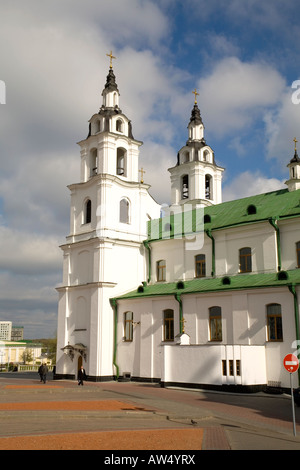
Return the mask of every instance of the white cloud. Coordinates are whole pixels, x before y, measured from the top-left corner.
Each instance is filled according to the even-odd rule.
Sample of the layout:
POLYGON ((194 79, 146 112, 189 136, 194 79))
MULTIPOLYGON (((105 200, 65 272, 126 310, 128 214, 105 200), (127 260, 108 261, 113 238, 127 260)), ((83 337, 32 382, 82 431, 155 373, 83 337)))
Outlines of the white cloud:
POLYGON ((242 61, 235 57, 228 57, 217 63, 211 73, 199 81, 199 100, 201 108, 205 114, 205 123, 210 128, 212 133, 218 136, 223 136, 234 131, 235 133, 246 128, 257 119, 262 120, 262 116, 266 109, 277 104, 278 98, 284 89, 284 80, 276 70, 267 64, 258 62, 247 63, 242 61))
POLYGON ((228 201, 246 197, 269 192, 284 188, 286 188, 284 181, 274 178, 269 178, 262 175, 259 171, 253 172, 249 171, 245 171, 232 180, 228 185, 224 185, 223 192, 223 201, 228 201))

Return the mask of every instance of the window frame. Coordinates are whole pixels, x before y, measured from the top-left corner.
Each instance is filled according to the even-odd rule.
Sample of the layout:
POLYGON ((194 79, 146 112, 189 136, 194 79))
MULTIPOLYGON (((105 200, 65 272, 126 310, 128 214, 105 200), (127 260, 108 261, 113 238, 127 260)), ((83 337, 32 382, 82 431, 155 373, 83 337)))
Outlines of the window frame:
POLYGON ((166 342, 174 341, 175 336, 174 335, 174 310, 172 309, 164 309, 163 312, 163 341, 166 342), (170 314, 170 316, 169 317, 166 315, 170 314))
POLYGON ((243 247, 239 249, 239 272, 242 273, 247 273, 252 272, 252 251, 251 247, 243 247), (247 250, 247 252, 244 251, 247 250))
POLYGON ((195 278, 201 278, 206 277, 206 258, 205 254, 197 254, 199 255, 195 255, 195 278), (199 267, 199 271, 198 273, 198 269, 199 267))
POLYGON ((84 207, 84 224, 88 224, 91 223, 92 213, 92 204, 91 199, 87 199, 85 202, 84 207))
POLYGON ((266 306, 267 320, 267 340, 270 342, 283 342, 283 332, 282 315, 282 311, 281 304, 275 303, 271 303, 266 306), (276 306, 276 310, 280 310, 280 312, 272 311, 270 310, 275 308, 276 306), (272 332, 270 331, 272 327, 272 332))
POLYGON ((211 341, 215 342, 224 340, 223 339, 222 326, 222 310, 220 306, 213 306, 209 308, 209 321, 210 341, 211 341))
POLYGON ((126 311, 125 313, 124 311, 123 322, 124 334, 123 339, 124 337, 124 342, 132 342, 133 340, 133 312, 131 311, 126 311))
POLYGON ((130 224, 130 201, 126 198, 124 197, 120 200, 119 205, 119 222, 125 224, 130 224))
POLYGON ((162 282, 166 281, 166 261, 165 259, 161 259, 156 262, 156 270, 157 282, 162 282))
POLYGON ((300 268, 300 241, 299 241, 297 242, 296 243, 296 256, 297 264, 297 268, 300 268))

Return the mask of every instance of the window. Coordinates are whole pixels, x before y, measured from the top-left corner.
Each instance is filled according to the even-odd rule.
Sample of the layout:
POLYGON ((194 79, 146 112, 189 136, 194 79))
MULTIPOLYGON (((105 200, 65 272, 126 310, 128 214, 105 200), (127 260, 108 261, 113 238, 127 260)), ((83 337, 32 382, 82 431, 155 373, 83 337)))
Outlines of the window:
POLYGON ((252 265, 251 252, 251 248, 247 247, 243 248, 242 247, 239 251, 239 255, 240 271, 241 273, 250 272, 252 271, 252 265))
POLYGON ((279 304, 270 304, 268 305, 267 306, 267 323, 268 337, 268 341, 282 341, 283 339, 282 321, 281 310, 281 305, 279 304))
POLYGON ((188 175, 184 175, 182 178, 182 199, 187 199, 189 196, 189 179, 188 175))
POLYGON ((119 118, 116 122, 116 131, 119 132, 123 132, 123 121, 120 119, 119 118))
POLYGON ((198 278, 205 277, 206 275, 206 267, 205 256, 204 254, 200 254, 195 256, 195 277, 198 278))
POLYGON ((300 242, 297 242, 296 245, 296 251, 297 263, 297 267, 300 268, 300 242))
POLYGON ((227 376, 227 364, 226 360, 222 360, 222 374, 223 376, 227 376))
POLYGON ((212 199, 212 179, 211 175, 205 175, 205 198, 208 199, 212 199))
POLYGON ((92 200, 88 199, 85 204, 85 210, 84 223, 86 224, 91 222, 91 201, 92 200))
POLYGON ((216 306, 209 308, 209 314, 210 336, 210 340, 213 341, 222 341, 222 322, 221 311, 221 307, 217 306, 216 306))
POLYGON ((126 152, 124 149, 120 148, 118 148, 117 151, 117 175, 126 176, 126 152))
POLYGON ((165 281, 166 279, 166 261, 164 260, 160 260, 158 261, 157 262, 157 281, 165 281))
POLYGON ((229 360, 229 374, 230 376, 234 376, 234 364, 233 360, 229 360))
POLYGON ((98 158, 97 153, 97 149, 92 149, 90 153, 90 176, 93 176, 97 174, 98 158))
POLYGON ((129 311, 124 313, 124 341, 130 342, 133 341, 133 312, 132 312, 129 311))
POLYGON ((163 341, 173 341, 174 339, 174 311, 170 309, 167 309, 163 311, 163 341))
POLYGON ((126 199, 122 199, 120 202, 120 215, 119 219, 121 223, 124 223, 129 224, 129 201, 126 199))

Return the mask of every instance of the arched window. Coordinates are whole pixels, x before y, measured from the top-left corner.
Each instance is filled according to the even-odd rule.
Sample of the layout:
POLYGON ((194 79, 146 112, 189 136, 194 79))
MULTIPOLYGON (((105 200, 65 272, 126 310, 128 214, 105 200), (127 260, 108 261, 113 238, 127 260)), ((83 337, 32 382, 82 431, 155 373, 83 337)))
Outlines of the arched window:
POLYGON ((204 254, 200 254, 195 256, 195 276, 196 278, 205 277, 206 275, 206 267, 205 256, 204 254))
POLYGON ((117 175, 126 176, 126 150, 122 148, 118 148, 117 151, 117 175))
POLYGON ((122 223, 129 224, 129 209, 130 205, 128 200, 124 198, 120 202, 120 214, 119 221, 122 223))
POLYGON ((206 176, 205 174, 205 198, 211 200, 213 198, 212 191, 212 176, 207 174, 206 176))
POLYGON ((124 313, 124 341, 130 342, 133 341, 133 312, 129 311, 124 313))
POLYGON ((244 247, 239 250, 239 257, 240 271, 241 273, 252 272, 252 265, 251 248, 249 247, 244 247))
POLYGON ((157 262, 157 281, 165 281, 166 279, 166 261, 164 260, 160 260, 158 261, 157 262))
POLYGON ((268 337, 268 341, 282 341, 283 339, 282 321, 281 306, 282 305, 274 303, 272 304, 267 305, 267 325, 268 337))
POLYGON ((86 224, 91 222, 91 201, 92 200, 88 199, 85 204, 84 222, 86 224))
POLYGON ((96 148, 95 148, 90 151, 90 176, 93 176, 97 174, 98 158, 97 152, 98 153, 96 148))
POLYGON ((188 175, 183 175, 182 178, 182 199, 187 199, 189 196, 189 179, 188 175))
POLYGON ((221 307, 217 306, 216 306, 209 308, 209 314, 210 336, 210 340, 213 341, 222 341, 222 320, 221 307))
POLYGON ((297 242, 296 245, 296 253, 297 263, 297 267, 300 268, 300 242, 297 242))
POLYGON ((123 132, 123 121, 120 119, 119 118, 116 122, 116 131, 119 132, 123 132))
POLYGON ((173 341, 174 339, 174 311, 170 309, 167 309, 163 311, 163 341, 173 341))

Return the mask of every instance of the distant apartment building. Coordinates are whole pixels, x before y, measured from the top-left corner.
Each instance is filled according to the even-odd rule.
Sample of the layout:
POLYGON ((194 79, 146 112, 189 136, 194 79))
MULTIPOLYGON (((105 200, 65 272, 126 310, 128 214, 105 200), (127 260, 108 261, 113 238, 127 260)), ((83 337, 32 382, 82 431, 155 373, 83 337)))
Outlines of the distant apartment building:
POLYGON ((12 326, 11 333, 11 341, 22 341, 24 338, 24 327, 22 326, 12 326))
POLYGON ((12 326, 12 322, 8 321, 0 321, 0 340, 5 341, 9 341, 11 340, 12 326))

